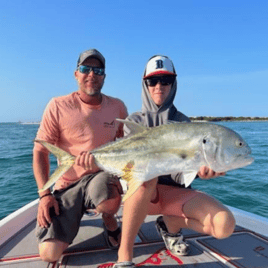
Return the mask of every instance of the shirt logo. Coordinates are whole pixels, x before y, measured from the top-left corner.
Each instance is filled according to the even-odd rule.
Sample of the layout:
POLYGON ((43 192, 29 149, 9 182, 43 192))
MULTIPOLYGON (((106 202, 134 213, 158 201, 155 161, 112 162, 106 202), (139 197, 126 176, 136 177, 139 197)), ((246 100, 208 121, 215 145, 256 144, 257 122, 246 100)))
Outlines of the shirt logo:
POLYGON ((114 128, 115 127, 115 123, 114 120, 110 123, 108 122, 104 122, 104 127, 107 128, 114 128))

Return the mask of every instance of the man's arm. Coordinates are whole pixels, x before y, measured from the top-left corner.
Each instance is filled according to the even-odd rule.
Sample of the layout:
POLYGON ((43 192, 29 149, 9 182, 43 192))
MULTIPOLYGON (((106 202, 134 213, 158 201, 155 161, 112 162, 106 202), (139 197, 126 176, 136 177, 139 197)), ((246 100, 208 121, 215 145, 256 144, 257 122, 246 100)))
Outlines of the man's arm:
POLYGON ((99 171, 100 170, 98 166, 96 165, 94 157, 89 151, 83 151, 76 157, 75 164, 82 167, 86 170, 90 171, 91 173, 95 173, 99 171))
MULTIPOLYGON (((59 213, 59 208, 58 203, 52 194, 51 196, 50 193, 50 189, 47 189, 47 190, 39 194, 40 196, 40 201, 38 209, 37 219, 39 226, 47 228, 50 223, 51 223, 50 208, 54 208, 56 214, 58 215, 59 213)), ((37 185, 38 189, 41 189, 49 179, 49 155, 47 152, 34 150, 33 157, 33 170, 37 185)))

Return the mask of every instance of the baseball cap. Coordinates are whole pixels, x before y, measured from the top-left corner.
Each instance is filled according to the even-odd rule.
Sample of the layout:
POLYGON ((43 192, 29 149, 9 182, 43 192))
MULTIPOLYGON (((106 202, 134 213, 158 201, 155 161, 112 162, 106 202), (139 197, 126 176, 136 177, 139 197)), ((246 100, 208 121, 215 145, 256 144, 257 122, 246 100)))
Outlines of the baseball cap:
POLYGON ((77 68, 80 64, 81 66, 85 60, 90 57, 98 59, 102 64, 104 69, 105 67, 105 58, 103 56, 98 50, 94 49, 90 49, 88 50, 87 50, 81 53, 78 59, 77 64, 77 68))
POLYGON ((176 76, 175 69, 172 62, 168 57, 164 56, 154 56, 148 61, 145 72, 144 76, 144 80, 145 79, 151 76, 159 74, 172 75, 176 76))

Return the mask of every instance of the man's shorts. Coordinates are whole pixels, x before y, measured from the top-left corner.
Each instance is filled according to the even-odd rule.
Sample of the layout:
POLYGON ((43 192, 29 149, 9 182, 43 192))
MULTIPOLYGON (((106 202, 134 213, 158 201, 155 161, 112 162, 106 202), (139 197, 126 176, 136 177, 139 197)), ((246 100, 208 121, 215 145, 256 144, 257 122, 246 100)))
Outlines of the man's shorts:
POLYGON ((84 176, 81 180, 60 191, 54 191, 54 195, 59 204, 60 214, 56 216, 54 211, 51 211, 52 223, 48 228, 40 228, 37 222, 36 229, 36 235, 39 243, 41 243, 48 239, 55 239, 71 244, 78 232, 80 226, 80 222, 85 210, 90 208, 92 209, 96 208, 99 204, 105 200, 112 198, 112 195, 116 187, 121 195, 123 193, 122 189, 118 178, 110 174, 102 171, 97 173, 84 176))

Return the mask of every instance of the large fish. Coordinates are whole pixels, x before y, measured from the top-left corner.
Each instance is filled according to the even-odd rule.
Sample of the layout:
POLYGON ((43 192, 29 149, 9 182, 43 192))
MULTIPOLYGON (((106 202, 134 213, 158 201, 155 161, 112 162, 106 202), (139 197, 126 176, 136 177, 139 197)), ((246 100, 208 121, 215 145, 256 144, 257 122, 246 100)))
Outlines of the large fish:
MULTIPOLYGON (((195 178, 200 167, 204 165, 209 167, 217 172, 222 172, 243 167, 252 163, 254 159, 250 156, 251 150, 241 136, 229 128, 219 125, 207 123, 172 123, 152 128, 143 127, 136 123, 125 120, 117 120, 127 125, 134 134, 132 136, 113 142, 91 151, 99 168, 113 174, 121 177, 128 182, 128 190, 123 200, 125 200, 135 192, 143 183, 161 175, 172 174, 182 172, 181 183, 188 187, 195 178)), ((61 177, 75 162, 75 157, 55 146, 44 141, 37 140, 58 158, 61 164, 52 175, 49 180, 40 191, 41 192, 47 189, 61 177)))

